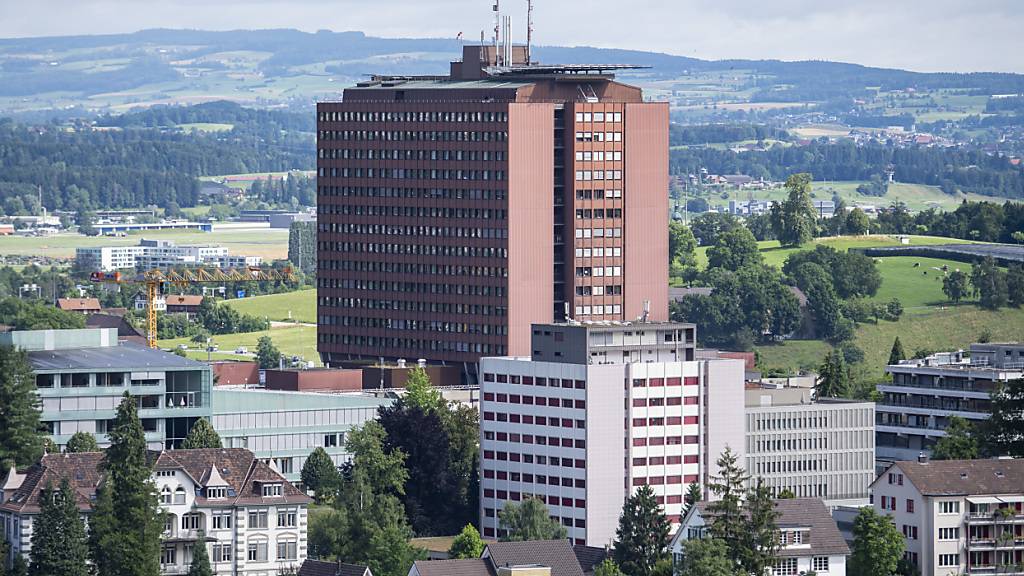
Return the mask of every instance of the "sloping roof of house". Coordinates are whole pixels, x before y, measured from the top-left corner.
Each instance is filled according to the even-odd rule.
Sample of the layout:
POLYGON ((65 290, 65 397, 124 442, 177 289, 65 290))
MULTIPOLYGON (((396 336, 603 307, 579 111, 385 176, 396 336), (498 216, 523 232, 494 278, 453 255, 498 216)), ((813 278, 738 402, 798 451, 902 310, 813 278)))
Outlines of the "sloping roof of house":
POLYGON ((165 295, 165 301, 168 306, 201 306, 204 297, 201 295, 176 295, 165 295))
POLYGON ((609 552, 606 548, 581 545, 573 545, 573 551, 577 559, 584 574, 592 574, 597 565, 609 557, 609 552))
MULTIPOLYGON (((1021 494, 1024 490, 1024 459, 976 459, 978 460, 910 461, 902 461, 894 463, 923 495, 933 496, 954 495, 986 495, 1021 494)), ((885 477, 884 473, 876 482, 885 477)))
POLYGON ((207 481, 211 475, 211 470, 215 470, 227 485, 229 497, 225 500, 207 500, 205 493, 196 496, 198 505, 224 503, 228 505, 262 505, 308 503, 312 500, 263 461, 256 459, 252 452, 243 448, 212 448, 210 449, 174 450, 161 452, 155 464, 155 469, 181 469, 199 484, 207 481), (262 484, 277 483, 282 484, 281 496, 266 497, 262 496, 262 484))
POLYGON ((303 562, 297 576, 365 576, 369 573, 369 569, 365 566, 336 562, 332 562, 308 559, 303 562))
POLYGON ((100 304, 98 298, 59 298, 57 301, 57 307, 66 311, 96 311, 100 310, 100 304))
POLYGON ((7 477, 17 481, 10 474, 21 475, 21 483, 6 500, 0 504, 0 509, 19 513, 30 514, 38 513, 40 509, 39 499, 42 490, 51 485, 55 490, 66 477, 77 494, 76 500, 79 510, 86 511, 91 509, 91 501, 100 480, 99 465, 103 457, 103 452, 88 452, 83 453, 46 454, 38 462, 19 474, 12 469, 7 477))
POLYGON ((552 540, 517 542, 499 542, 487 545, 485 556, 489 558, 495 567, 523 565, 543 565, 551 568, 551 576, 584 576, 583 571, 569 540, 552 540))
POLYGON ((415 561, 414 566, 419 576, 496 576, 490 561, 480 558, 473 559, 437 560, 415 561))
MULTIPOLYGON (((812 555, 850 555, 850 550, 828 509, 820 499, 808 498, 775 500, 776 511, 780 514, 775 523, 780 529, 802 527, 810 528, 810 548, 802 548, 788 549, 784 547, 777 553, 781 557, 802 557, 812 555)), ((696 503, 696 509, 706 520, 709 515, 706 507, 708 503, 704 501, 696 503)))
POLYGON ((109 314, 103 312, 89 315, 86 317, 86 327, 91 328, 116 328, 118 331, 118 337, 121 338, 133 336, 144 336, 140 331, 133 326, 121 315, 109 314))

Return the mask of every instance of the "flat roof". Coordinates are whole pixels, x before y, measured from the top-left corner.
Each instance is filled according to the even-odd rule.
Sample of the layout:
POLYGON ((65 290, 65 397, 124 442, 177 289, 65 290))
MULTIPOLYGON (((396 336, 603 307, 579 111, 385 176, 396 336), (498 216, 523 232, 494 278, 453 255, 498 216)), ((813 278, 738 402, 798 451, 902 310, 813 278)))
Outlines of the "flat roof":
POLYGON ((27 353, 34 371, 88 370, 92 369, 153 370, 191 370, 209 369, 206 364, 160 350, 152 349, 125 341, 116 346, 77 348, 31 351, 27 353))
POLYGON ((391 89, 475 89, 516 89, 532 85, 535 82, 498 79, 461 80, 451 80, 446 77, 431 78, 421 77, 376 77, 370 80, 361 82, 355 86, 346 88, 346 90, 391 89))
POLYGON ((361 394, 347 394, 248 389, 213 387, 213 415, 231 414, 241 412, 261 412, 303 410, 349 408, 374 408, 390 405, 394 400, 361 394))

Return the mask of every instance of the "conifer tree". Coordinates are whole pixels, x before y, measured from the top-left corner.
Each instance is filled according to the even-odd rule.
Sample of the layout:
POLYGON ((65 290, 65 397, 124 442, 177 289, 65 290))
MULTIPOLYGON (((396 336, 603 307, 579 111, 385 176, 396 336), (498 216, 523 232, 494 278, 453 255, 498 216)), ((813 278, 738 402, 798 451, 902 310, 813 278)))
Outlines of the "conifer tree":
POLYGON ((684 504, 683 515, 685 516, 696 502, 701 501, 702 495, 700 487, 697 482, 691 482, 688 486, 686 494, 684 496, 684 504))
POLYGON ((40 495, 40 513, 36 518, 32 535, 31 563, 28 570, 29 576, 89 576, 87 539, 84 525, 80 517, 77 505, 76 492, 65 477, 61 483, 59 490, 54 490, 52 485, 45 486, 40 495))
POLYGON ((151 479, 151 468, 147 458, 146 441, 134 398, 126 392, 118 408, 113 428, 109 434, 110 446, 106 451, 102 467, 105 477, 97 493, 97 499, 92 518, 90 539, 93 561, 97 567, 98 576, 160 576, 159 554, 160 540, 163 524, 155 488, 151 479))
POLYGON ((300 478, 306 489, 314 491, 316 499, 319 503, 329 502, 332 498, 332 494, 340 487, 341 477, 335 464, 325 450, 321 447, 317 447, 306 460, 301 470, 300 478))
POLYGON ((211 568, 205 541, 203 539, 204 533, 200 531, 200 540, 195 545, 193 549, 193 556, 187 576, 213 576, 213 572, 211 568))
POLYGON ((746 573, 755 574, 767 574, 769 568, 774 566, 780 545, 779 531, 776 522, 779 515, 775 508, 775 503, 769 488, 758 478, 754 487, 748 491, 745 507, 746 513, 746 537, 741 562, 746 573))
POLYGON ((199 418, 192 426, 187 436, 182 445, 182 449, 218 448, 222 447, 221 439, 218 434, 209 421, 204 418, 199 418))
POLYGON ((81 431, 73 433, 66 446, 66 452, 71 453, 94 452, 99 451, 99 449, 95 436, 89 432, 81 431))
POLYGON ((848 396, 850 381, 850 374, 841 351, 833 350, 827 353, 823 363, 819 370, 820 374, 815 387, 817 398, 839 398, 848 396))
POLYGON ((34 375, 26 352, 9 346, 0 346, 0 473, 5 473, 12 465, 26 467, 35 463, 43 454, 44 435, 41 431, 40 412, 40 403, 36 388, 34 375))
POLYGON ((899 364, 899 362, 906 359, 906 354, 899 337, 897 335, 893 343, 887 365, 892 365, 899 364))
POLYGON ((614 559, 623 571, 631 576, 651 576, 656 563, 666 557, 669 540, 670 524, 658 505, 653 490, 645 484, 626 500, 619 520, 614 547, 614 559))
POLYGON ((746 520, 743 513, 742 505, 746 490, 745 488, 748 478, 736 455, 728 446, 716 462, 719 470, 718 476, 713 476, 708 488, 719 498, 707 504, 707 512, 712 519, 709 528, 710 535, 723 541, 728 551, 729 558, 735 566, 742 560, 746 526, 746 520))

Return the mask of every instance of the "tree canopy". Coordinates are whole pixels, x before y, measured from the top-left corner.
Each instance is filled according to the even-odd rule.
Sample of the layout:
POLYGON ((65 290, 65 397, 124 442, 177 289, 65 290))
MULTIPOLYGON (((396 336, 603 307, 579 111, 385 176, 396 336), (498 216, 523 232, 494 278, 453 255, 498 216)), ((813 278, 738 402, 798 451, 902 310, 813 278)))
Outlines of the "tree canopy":
POLYGON ((208 420, 204 418, 199 418, 194 423, 191 428, 182 445, 182 449, 217 448, 222 448, 222 443, 219 435, 208 420))
POLYGON ((538 498, 524 498, 521 502, 507 501, 499 514, 499 525, 505 534, 500 540, 504 541, 519 541, 563 539, 567 537, 567 530, 558 522, 550 518, 550 513, 546 505, 538 498))
POLYGON ((0 471, 5 473, 12 466, 26 467, 34 463, 42 456, 44 436, 40 419, 40 400, 36 390, 35 377, 28 359, 28 354, 23 350, 8 346, 0 346, 0 418, 0 471))

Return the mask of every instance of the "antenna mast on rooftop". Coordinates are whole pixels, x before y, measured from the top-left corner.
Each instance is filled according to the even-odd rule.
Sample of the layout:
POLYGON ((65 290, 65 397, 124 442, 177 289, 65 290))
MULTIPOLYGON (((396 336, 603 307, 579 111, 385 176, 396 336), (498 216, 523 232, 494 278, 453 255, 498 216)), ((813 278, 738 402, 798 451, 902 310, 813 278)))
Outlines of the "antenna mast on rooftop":
POLYGON ((492 9, 495 14, 494 38, 495 58, 495 65, 500 66, 501 62, 500 48, 501 44, 501 32, 502 22, 500 10, 500 0, 495 0, 492 9))
POLYGON ((533 4, 533 0, 527 0, 527 38, 525 58, 527 67, 531 64, 531 55, 532 39, 533 23, 532 18, 533 4))

